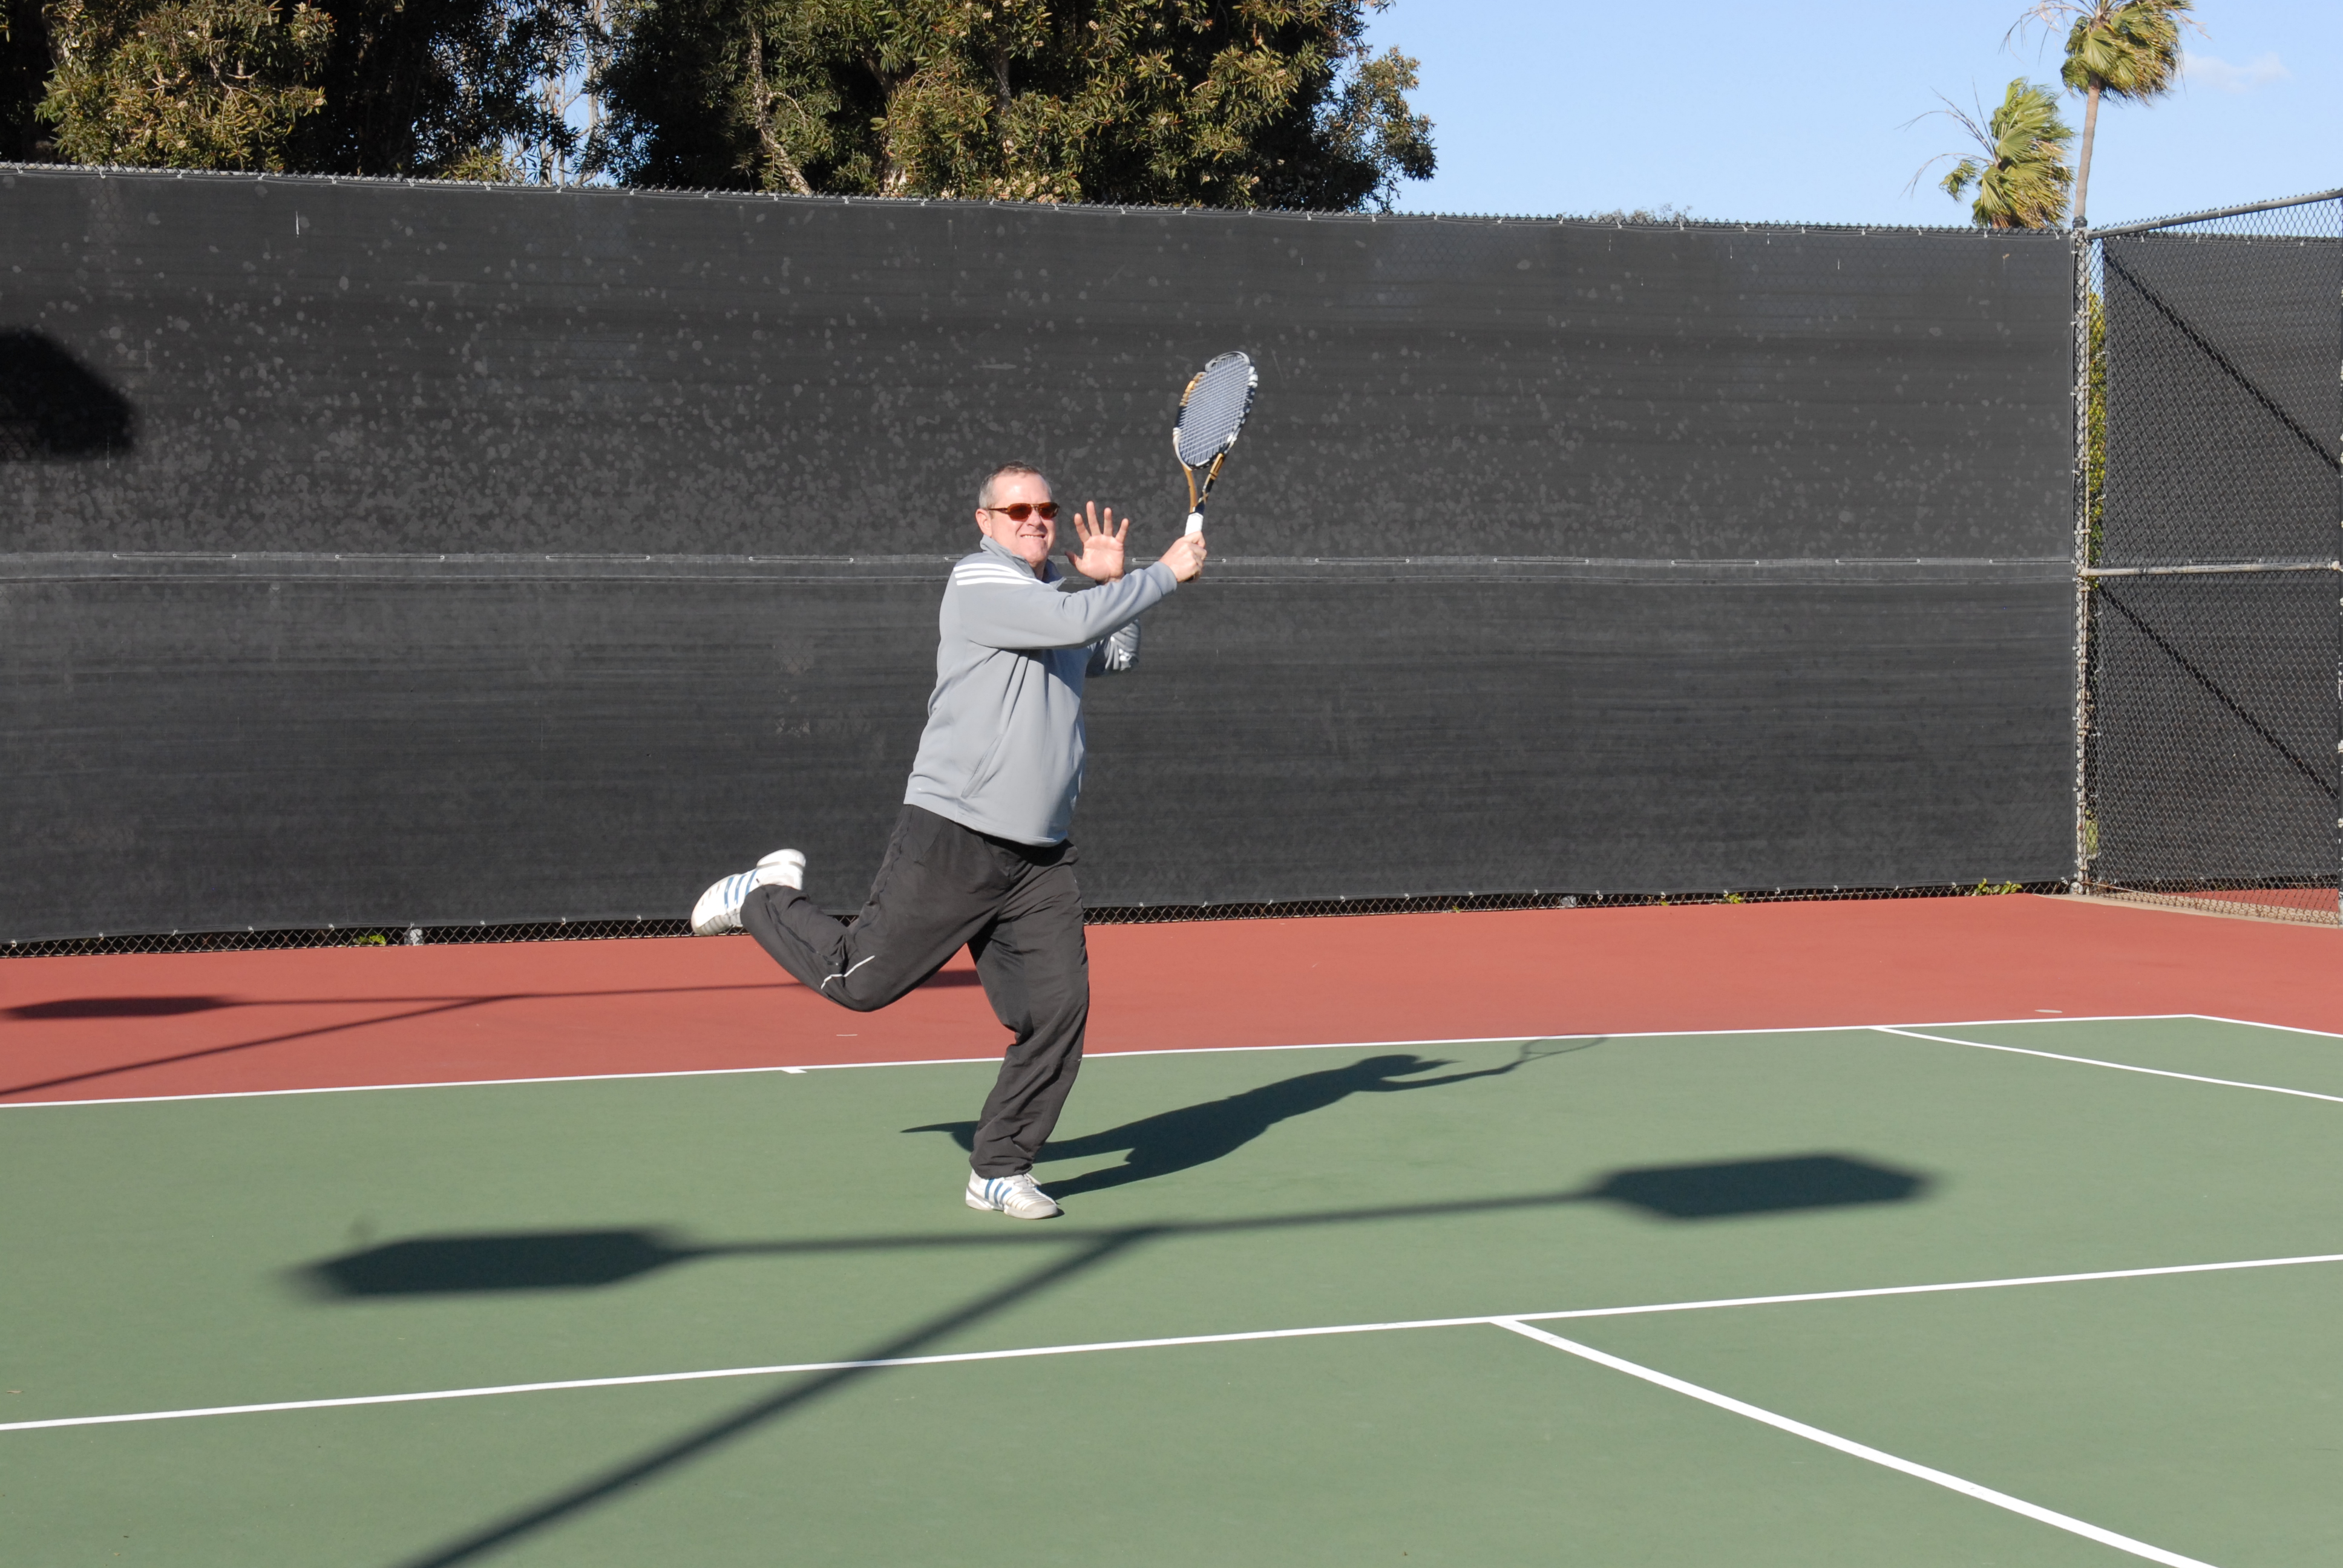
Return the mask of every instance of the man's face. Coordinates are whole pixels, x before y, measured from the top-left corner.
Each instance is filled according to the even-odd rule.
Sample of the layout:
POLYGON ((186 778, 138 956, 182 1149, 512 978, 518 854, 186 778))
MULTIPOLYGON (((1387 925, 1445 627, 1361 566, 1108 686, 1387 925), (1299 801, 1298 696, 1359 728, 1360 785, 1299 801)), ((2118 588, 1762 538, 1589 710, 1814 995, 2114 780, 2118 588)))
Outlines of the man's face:
POLYGON ((1029 511, 1021 521, 1011 517, 1005 508, 1021 505, 1037 507, 1053 500, 1049 484, 1034 475, 1011 475, 993 482, 990 507, 976 512, 977 524, 984 536, 998 542, 1036 568, 1048 559, 1055 540, 1055 519, 1044 517, 1038 511, 1029 511))

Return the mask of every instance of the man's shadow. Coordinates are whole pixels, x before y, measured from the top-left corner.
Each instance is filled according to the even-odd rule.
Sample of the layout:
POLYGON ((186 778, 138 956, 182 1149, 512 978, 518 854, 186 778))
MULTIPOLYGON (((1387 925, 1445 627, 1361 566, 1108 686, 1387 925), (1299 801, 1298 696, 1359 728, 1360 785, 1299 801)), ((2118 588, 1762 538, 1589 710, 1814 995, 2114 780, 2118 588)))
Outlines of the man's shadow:
MULTIPOLYGON (((1222 1099, 1158 1113, 1104 1131, 1047 1143, 1039 1159, 1043 1161, 1084 1159, 1127 1150, 1124 1163, 1062 1181, 1047 1181, 1047 1191, 1061 1198, 1104 1190, 1185 1171, 1229 1155, 1287 1119, 1326 1109, 1356 1093, 1383 1093, 1428 1089, 1509 1073, 1544 1055, 1556 1054, 1555 1042, 1542 1040, 1536 1052, 1526 1043, 1516 1060, 1501 1066, 1429 1078, 1409 1077, 1454 1064, 1448 1060, 1399 1053, 1370 1057, 1345 1067, 1308 1073, 1257 1087, 1222 1099)), ((947 1131, 965 1150, 972 1150, 975 1121, 957 1121, 905 1129, 907 1132, 947 1131)), ((1564 1049, 1583 1049, 1595 1041, 1572 1041, 1564 1049)))

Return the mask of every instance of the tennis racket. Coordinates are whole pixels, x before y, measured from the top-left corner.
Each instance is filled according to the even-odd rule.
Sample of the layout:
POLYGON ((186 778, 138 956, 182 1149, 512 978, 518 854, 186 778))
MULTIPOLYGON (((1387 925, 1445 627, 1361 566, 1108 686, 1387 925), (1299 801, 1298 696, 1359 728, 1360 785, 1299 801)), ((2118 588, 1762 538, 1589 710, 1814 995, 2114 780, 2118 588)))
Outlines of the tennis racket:
POLYGON ((1189 381, 1182 396, 1173 434, 1175 451, 1186 475, 1191 504, 1184 531, 1191 536, 1202 532, 1203 508, 1228 452, 1237 439, 1252 405, 1259 380, 1252 360, 1241 351, 1218 355, 1189 381))

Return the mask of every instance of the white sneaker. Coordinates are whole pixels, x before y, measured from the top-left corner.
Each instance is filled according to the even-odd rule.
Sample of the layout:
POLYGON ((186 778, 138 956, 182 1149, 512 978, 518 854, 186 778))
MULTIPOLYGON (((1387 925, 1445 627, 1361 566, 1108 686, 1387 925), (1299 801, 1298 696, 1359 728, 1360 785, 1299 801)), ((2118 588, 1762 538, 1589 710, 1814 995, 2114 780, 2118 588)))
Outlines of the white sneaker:
POLYGON ((779 885, 800 890, 807 861, 802 851, 785 848, 765 856, 752 870, 729 876, 710 886, 699 898, 690 914, 691 928, 694 935, 708 936, 741 930, 740 911, 747 896, 758 887, 779 885))
POLYGON ((1041 1220, 1059 1216, 1062 1211, 1057 1203, 1039 1189, 1031 1172, 1004 1178, 984 1179, 971 1173, 964 1199, 970 1209, 1001 1211, 1019 1220, 1041 1220))

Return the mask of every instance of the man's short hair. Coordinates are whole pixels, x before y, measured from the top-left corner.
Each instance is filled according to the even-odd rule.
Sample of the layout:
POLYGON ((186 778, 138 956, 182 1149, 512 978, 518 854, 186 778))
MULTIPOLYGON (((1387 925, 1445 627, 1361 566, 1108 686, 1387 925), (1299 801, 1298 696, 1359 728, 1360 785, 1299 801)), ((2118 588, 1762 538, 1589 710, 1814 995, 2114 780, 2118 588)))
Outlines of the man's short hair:
POLYGON ((989 509, 993 506, 996 481, 1013 477, 1029 476, 1047 481, 1040 470, 1027 464, 1012 462, 999 467, 989 475, 980 486, 976 503, 980 509, 989 509))

